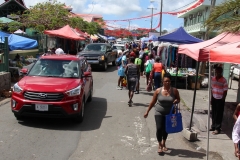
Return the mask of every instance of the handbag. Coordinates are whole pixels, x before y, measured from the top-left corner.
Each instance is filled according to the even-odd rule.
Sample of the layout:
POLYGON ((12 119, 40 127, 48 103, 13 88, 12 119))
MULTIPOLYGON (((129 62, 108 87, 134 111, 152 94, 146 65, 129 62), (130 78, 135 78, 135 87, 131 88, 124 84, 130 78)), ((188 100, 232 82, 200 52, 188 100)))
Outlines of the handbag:
POLYGON ((171 133, 177 133, 182 131, 183 129, 182 120, 182 116, 180 112, 180 106, 176 105, 173 105, 171 109, 170 114, 166 115, 165 118, 166 121, 165 122, 166 132, 170 134, 171 133), (173 113, 173 109, 175 108, 175 113, 173 113))
POLYGON ((146 73, 150 73, 152 69, 152 65, 150 61, 148 59, 148 65, 146 67, 146 73))

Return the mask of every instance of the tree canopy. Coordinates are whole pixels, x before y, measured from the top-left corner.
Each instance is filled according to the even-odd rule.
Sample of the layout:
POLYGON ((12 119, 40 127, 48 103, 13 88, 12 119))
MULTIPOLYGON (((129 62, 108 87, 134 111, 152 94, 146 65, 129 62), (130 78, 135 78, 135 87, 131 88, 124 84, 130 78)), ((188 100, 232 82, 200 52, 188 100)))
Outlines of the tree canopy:
POLYGON ((21 15, 19 21, 21 23, 11 22, 8 25, 8 30, 11 32, 15 31, 16 29, 24 27, 28 28, 32 28, 41 33, 45 30, 53 30, 58 29, 68 24, 69 25, 74 28, 77 28, 81 30, 90 34, 94 34, 98 32, 98 31, 101 27, 98 23, 94 22, 87 22, 82 19, 83 18, 77 17, 73 17, 70 13, 65 7, 66 6, 62 3, 58 2, 56 0, 52 2, 47 2, 37 3, 36 5, 32 6, 21 15))
POLYGON ((209 31, 214 31, 212 30, 223 32, 239 32, 240 30, 240 22, 239 24, 240 18, 239 10, 240 6, 240 0, 229 0, 217 6, 215 6, 210 14, 209 18, 206 20, 205 24, 208 28, 209 31))

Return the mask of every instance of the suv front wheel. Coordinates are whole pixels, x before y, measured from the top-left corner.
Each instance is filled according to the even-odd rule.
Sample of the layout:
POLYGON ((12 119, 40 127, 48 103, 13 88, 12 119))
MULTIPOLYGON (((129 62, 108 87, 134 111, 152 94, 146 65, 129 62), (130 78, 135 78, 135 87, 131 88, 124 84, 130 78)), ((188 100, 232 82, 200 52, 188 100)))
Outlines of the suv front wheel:
POLYGON ((104 63, 103 70, 106 71, 108 67, 108 64, 106 60, 104 63))
POLYGON ((74 119, 77 123, 81 123, 82 122, 84 117, 84 114, 85 104, 83 99, 82 103, 81 110, 78 114, 76 118, 74 119))

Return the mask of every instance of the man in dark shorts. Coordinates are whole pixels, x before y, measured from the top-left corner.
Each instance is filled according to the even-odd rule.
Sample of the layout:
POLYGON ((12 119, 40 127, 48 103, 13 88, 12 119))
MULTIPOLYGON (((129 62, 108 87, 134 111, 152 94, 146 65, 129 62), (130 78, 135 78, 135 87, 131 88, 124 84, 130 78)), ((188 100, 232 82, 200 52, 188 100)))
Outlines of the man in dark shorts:
POLYGON ((140 75, 139 70, 139 66, 135 64, 134 63, 135 59, 134 57, 130 57, 130 63, 126 66, 125 73, 126 77, 127 75, 127 81, 129 93, 128 91, 129 100, 128 102, 129 106, 131 106, 133 102, 132 100, 135 90, 136 92, 136 86, 138 81, 139 73, 140 75))

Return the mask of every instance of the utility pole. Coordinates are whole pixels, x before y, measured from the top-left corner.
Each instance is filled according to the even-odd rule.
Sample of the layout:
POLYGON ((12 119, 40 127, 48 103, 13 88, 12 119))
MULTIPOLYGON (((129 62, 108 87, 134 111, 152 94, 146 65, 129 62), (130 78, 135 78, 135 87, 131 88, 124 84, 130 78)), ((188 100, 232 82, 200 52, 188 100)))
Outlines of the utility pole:
MULTIPOLYGON (((129 24, 128 29, 130 33, 130 20, 128 20, 129 24)), ((130 38, 130 35, 128 35, 128 38, 130 38)))
POLYGON ((153 10, 156 9, 153 5, 152 2, 153 4, 154 0, 150 0, 151 5, 146 9, 151 9, 151 27, 150 32, 152 32, 152 28, 153 16, 153 10))
POLYGON ((128 20, 129 24, 128 29, 130 32, 130 20, 128 20))
POLYGON ((161 0, 160 3, 160 37, 162 34, 162 12, 163 4, 163 0, 161 0))

